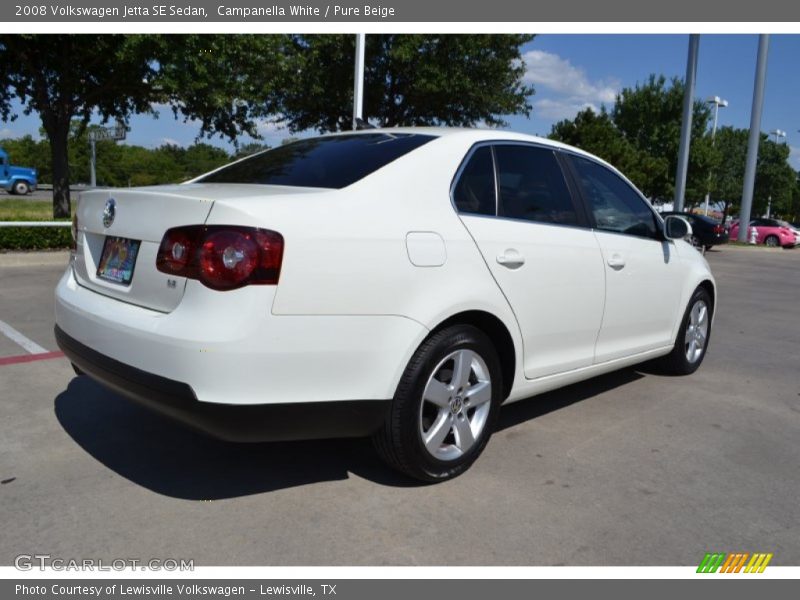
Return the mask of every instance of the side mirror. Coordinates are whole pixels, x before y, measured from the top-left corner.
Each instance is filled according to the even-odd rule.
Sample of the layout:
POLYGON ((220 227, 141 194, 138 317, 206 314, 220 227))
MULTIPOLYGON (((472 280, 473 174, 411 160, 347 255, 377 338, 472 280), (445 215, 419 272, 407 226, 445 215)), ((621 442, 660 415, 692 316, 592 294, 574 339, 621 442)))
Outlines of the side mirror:
POLYGON ((665 238, 674 240, 686 238, 692 234, 692 228, 689 222, 685 218, 675 215, 670 215, 665 218, 665 238))

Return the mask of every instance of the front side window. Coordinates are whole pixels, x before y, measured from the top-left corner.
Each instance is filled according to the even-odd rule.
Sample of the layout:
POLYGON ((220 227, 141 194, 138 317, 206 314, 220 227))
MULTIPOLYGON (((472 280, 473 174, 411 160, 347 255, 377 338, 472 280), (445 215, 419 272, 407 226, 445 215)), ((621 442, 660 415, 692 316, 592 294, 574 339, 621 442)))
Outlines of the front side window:
POLYGON ((573 156, 571 159, 577 173, 579 182, 589 205, 597 229, 643 237, 657 238, 658 231, 654 214, 641 196, 625 181, 611 170, 593 161, 573 156))

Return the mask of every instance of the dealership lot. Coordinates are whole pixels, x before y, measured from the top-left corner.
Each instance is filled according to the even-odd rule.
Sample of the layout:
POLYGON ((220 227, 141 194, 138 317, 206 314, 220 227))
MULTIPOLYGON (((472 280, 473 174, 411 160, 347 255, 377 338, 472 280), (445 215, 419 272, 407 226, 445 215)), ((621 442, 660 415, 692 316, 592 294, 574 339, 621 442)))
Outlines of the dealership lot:
MULTIPOLYGON (((463 477, 437 486, 421 486, 387 470, 363 440, 237 445, 211 440, 162 420, 74 373, 63 357, 20 363, 2 359, 26 353, 14 342, 0 334, 0 564, 12 564, 16 555, 38 553, 64 558, 194 559, 197 565, 345 564, 462 565, 676 565, 698 564, 706 551, 774 552, 773 564, 800 564, 800 374, 800 250, 789 251, 727 247, 706 254, 718 281, 721 300, 708 354, 700 371, 688 378, 665 377, 642 367, 612 374, 504 408, 499 429, 481 459, 463 477)), ((48 351, 56 350, 52 332, 53 289, 67 259, 60 253, 27 256, 0 255, 0 320, 48 351)))

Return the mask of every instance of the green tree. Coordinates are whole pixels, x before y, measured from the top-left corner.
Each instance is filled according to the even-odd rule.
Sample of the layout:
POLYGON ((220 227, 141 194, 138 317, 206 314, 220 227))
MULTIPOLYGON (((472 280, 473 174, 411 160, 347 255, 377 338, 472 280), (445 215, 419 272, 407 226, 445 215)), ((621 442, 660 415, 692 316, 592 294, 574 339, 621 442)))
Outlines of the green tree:
MULTIPOLYGON (((769 140, 767 134, 761 133, 758 158, 756 165, 756 176, 753 195, 752 215, 764 214, 771 197, 772 213, 790 216, 793 212, 795 193, 797 185, 797 174, 788 163, 790 148, 785 144, 778 144, 769 140)), ((719 154, 719 160, 712 178, 712 194, 715 200, 723 203, 723 212, 724 216, 737 212, 741 202, 749 132, 745 129, 722 127, 717 132, 715 149, 719 154)))
MULTIPOLYGON (((580 146, 606 159, 628 175, 641 190, 656 203, 672 199, 673 195, 681 128, 684 87, 680 80, 651 75, 646 82, 621 91, 610 111, 603 107, 599 116, 588 109, 578 114, 575 119, 560 122, 553 127, 550 137, 569 143, 579 140, 580 146)), ((711 111, 703 102, 694 101, 686 198, 687 205, 702 202, 709 184, 709 176, 716 164, 718 155, 712 146, 708 128, 711 111)))
POLYGON ((588 108, 578 113, 573 120, 564 120, 555 124, 549 137, 582 149, 598 156, 616 167, 628 177, 642 190, 647 190, 654 173, 658 173, 662 167, 658 160, 640 151, 629 141, 624 138, 605 108, 602 106, 599 114, 588 108))
MULTIPOLYGON (((522 83, 525 67, 521 59, 520 46, 534 38, 530 35, 381 35, 366 35, 365 63, 364 117, 383 126, 422 125, 472 126, 480 122, 492 125, 504 125, 503 115, 520 114, 529 115, 531 110, 528 100, 534 89, 522 83)), ((285 82, 281 110, 282 119, 292 131, 314 129, 323 132, 350 128, 352 115, 354 35, 298 35, 291 38, 289 59, 293 66, 285 82)))
MULTIPOLYGON (((651 75, 646 83, 623 89, 618 96, 612 112, 612 119, 623 137, 632 143, 636 149, 657 163, 658 167, 650 172, 647 185, 642 191, 657 200, 668 200, 674 196, 674 180, 677 169, 685 85, 676 77, 669 81, 663 76, 651 75)), ((695 100, 693 104, 693 112, 686 194, 687 203, 700 201, 705 195, 709 174, 715 160, 708 129, 711 111, 705 103, 695 100)))
POLYGON ((723 220, 740 204, 742 195, 748 136, 748 131, 744 129, 738 129, 728 126, 718 128, 715 141, 715 150, 718 155, 718 161, 713 171, 711 193, 714 201, 723 203, 723 220))
POLYGON ((787 220, 793 223, 797 223, 800 222, 800 170, 796 174, 795 184, 793 188, 791 205, 786 215, 787 220))
POLYGON ((50 144, 51 151, 54 216, 61 217, 70 215, 70 159, 68 150, 71 123, 77 118, 80 130, 85 128, 95 113, 105 122, 118 119, 124 123, 135 113, 154 113, 153 104, 169 106, 175 116, 200 121, 200 135, 220 135, 233 140, 242 132, 257 137, 256 118, 275 111, 277 74, 285 67, 280 59, 284 36, 225 35, 81 35, 60 34, 56 35, 0 35, 0 117, 7 121, 15 118, 11 102, 19 100, 25 114, 38 113, 50 144))

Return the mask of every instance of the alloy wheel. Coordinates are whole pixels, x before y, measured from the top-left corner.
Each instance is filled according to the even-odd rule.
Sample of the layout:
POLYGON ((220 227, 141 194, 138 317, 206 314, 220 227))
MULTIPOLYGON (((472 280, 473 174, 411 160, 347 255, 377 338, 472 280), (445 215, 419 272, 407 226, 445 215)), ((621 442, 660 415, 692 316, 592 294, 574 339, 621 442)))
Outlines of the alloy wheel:
POLYGON ((464 455, 479 439, 486 425, 491 407, 492 385, 488 367, 479 354, 470 349, 461 349, 447 355, 434 369, 425 386, 419 412, 419 431, 424 447, 430 455, 439 460, 446 461, 454 460, 464 455))
POLYGON ((685 352, 687 361, 692 364, 698 361, 701 357, 705 349, 709 328, 708 307, 705 301, 699 299, 692 307, 689 316, 689 322, 687 326, 684 340, 685 344, 685 352))

